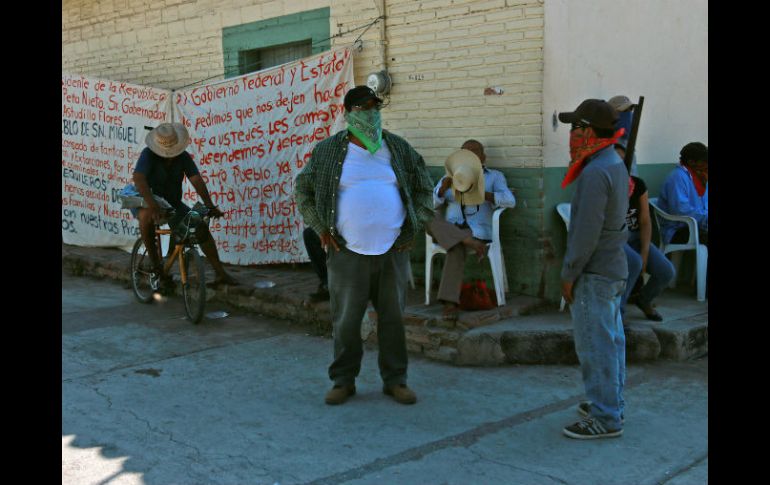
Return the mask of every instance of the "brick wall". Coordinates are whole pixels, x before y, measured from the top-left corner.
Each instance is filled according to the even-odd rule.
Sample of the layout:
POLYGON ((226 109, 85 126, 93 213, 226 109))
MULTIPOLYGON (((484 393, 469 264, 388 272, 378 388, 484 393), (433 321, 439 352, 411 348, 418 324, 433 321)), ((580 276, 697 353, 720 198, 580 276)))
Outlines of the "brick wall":
MULTIPOLYGON (((423 155, 429 165, 443 165, 444 158, 469 138, 476 138, 486 145, 489 166, 503 167, 542 167, 543 10, 542 1, 386 0, 386 57, 393 84, 389 108, 382 113, 386 127, 406 137, 423 155), (499 96, 484 96, 486 87, 500 87, 505 92, 499 96)), ((380 15, 373 2, 333 0, 331 4, 332 16, 332 32, 348 30, 380 15)), ((356 57, 356 83, 364 83, 368 73, 379 70, 381 61, 379 24, 364 34, 364 48, 356 57)), ((357 32, 334 40, 335 45, 349 44, 361 33, 357 32)))
MULTIPOLYGON (((388 107, 383 111, 384 127, 406 137, 423 156, 435 175, 440 175, 444 159, 470 137, 485 144, 489 166, 503 170, 518 199, 517 208, 504 214, 501 229, 512 291, 533 295, 542 294, 544 268, 543 231, 543 119, 542 114, 544 17, 543 0, 385 0, 385 44, 381 43, 381 23, 331 40, 333 48, 351 44, 363 32, 361 52, 355 52, 355 83, 364 84, 368 74, 382 69, 384 58, 393 81, 388 107), (503 95, 484 95, 484 89, 492 87, 502 88, 503 95)), ((64 0, 62 7, 62 64, 66 72, 173 89, 207 78, 220 79, 223 71, 222 28, 325 7, 331 8, 330 31, 332 35, 366 25, 380 15, 378 0, 297 0, 275 1, 232 0, 163 0, 145 1, 109 0, 64 0)), ((419 266, 421 255, 418 249, 414 265, 419 266)))
POLYGON ((224 68, 222 49, 222 28, 329 6, 330 1, 318 0, 261 1, 247 0, 97 0, 65 0, 62 5, 62 68, 67 72, 154 86, 169 89, 175 89, 205 78, 221 79, 224 68))
MULTIPOLYGON (((544 10, 542 1, 386 0, 386 60, 393 83, 389 107, 382 112, 385 127, 407 138, 425 158, 435 182, 443 173, 443 160, 469 138, 476 138, 485 145, 489 166, 502 170, 517 198, 517 208, 505 212, 501 220, 501 230, 510 286, 512 292, 538 296, 545 296, 548 249, 544 248, 543 221, 543 127, 542 107, 544 10), (501 96, 483 95, 486 87, 503 88, 501 96)), ((380 15, 375 2, 332 0, 332 33, 357 27, 380 15)), ((365 83, 367 73, 381 70, 383 57, 378 23, 363 35, 363 50, 355 55, 356 84, 365 83)), ((413 254, 413 270, 418 279, 423 277, 424 241, 421 237, 413 254)), ((466 273, 491 280, 487 261, 480 265, 469 262, 466 273)), ((334 40, 334 45, 348 45, 360 35, 359 31, 334 40)))

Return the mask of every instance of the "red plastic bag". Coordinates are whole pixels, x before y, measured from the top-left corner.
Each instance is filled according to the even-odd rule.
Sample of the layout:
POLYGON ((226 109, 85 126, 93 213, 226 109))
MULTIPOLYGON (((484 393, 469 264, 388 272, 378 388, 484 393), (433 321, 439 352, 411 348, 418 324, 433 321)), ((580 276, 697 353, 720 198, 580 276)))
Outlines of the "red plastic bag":
POLYGON ((463 311, 484 310, 494 309, 497 306, 496 295, 490 291, 485 282, 479 279, 472 282, 463 284, 461 290, 459 306, 463 311))

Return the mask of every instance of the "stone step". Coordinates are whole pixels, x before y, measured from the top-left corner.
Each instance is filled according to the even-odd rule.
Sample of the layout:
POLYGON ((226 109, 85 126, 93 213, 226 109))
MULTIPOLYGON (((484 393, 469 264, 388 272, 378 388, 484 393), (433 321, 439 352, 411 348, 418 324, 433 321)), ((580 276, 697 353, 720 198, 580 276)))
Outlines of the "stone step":
MULTIPOLYGON (((467 331, 457 342, 457 352, 453 363, 457 365, 546 364, 577 364, 571 320, 567 313, 529 317, 511 318, 492 325, 467 331)), ((698 357, 708 353, 708 319, 706 315, 691 317, 654 324, 634 322, 625 326, 626 342, 626 358, 629 363, 651 361, 660 358, 680 361, 698 357)))
MULTIPOLYGON (((577 364, 569 312, 558 312, 553 304, 530 296, 512 296, 507 299, 507 305, 486 311, 461 312, 457 321, 443 320, 441 304, 424 305, 419 303, 424 297, 423 289, 417 288, 409 292, 404 318, 408 352, 455 365, 481 366, 515 364, 577 364)), ((310 303, 308 297, 318 283, 313 272, 277 267, 227 267, 241 281, 241 285, 207 291, 208 302, 225 304, 251 312, 284 319, 289 323, 314 324, 318 334, 331 335, 331 316, 328 302, 310 303), (265 280, 276 282, 273 288, 257 288, 254 283, 265 280)), ((664 321, 653 325, 644 320, 640 311, 631 305, 627 309, 627 361, 632 362, 650 361, 658 358, 680 360, 695 358, 708 352, 708 305, 697 301, 691 296, 668 291, 660 296, 658 309, 664 316, 664 321)), ((75 275, 114 279, 122 282, 129 288, 129 253, 113 249, 76 247, 63 245, 62 266, 75 275)), ((370 348, 376 344, 376 312, 369 309, 362 325, 362 338, 370 348)))

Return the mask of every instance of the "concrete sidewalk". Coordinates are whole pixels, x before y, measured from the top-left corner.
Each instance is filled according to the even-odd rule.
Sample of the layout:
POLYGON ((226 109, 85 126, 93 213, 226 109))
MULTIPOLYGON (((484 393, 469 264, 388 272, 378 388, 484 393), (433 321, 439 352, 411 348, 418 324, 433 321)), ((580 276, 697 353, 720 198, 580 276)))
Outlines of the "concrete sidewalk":
POLYGON ((375 351, 365 351, 354 397, 341 406, 325 406, 323 399, 331 384, 327 370, 334 354, 330 340, 308 334, 308 327, 232 309, 223 303, 212 304, 212 310, 227 310, 231 316, 192 325, 185 319, 182 301, 173 297, 164 304, 144 305, 137 303, 131 291, 114 281, 70 276, 62 272, 61 399, 62 485, 302 485, 465 485, 474 484, 575 485, 699 485, 708 483, 709 423, 708 357, 685 362, 658 361, 628 365, 624 396, 626 401, 624 434, 619 438, 591 441, 570 440, 563 435, 562 428, 580 419, 575 406, 585 398, 580 368, 574 365, 511 365, 488 367, 451 366, 419 356, 409 356, 408 381, 419 397, 416 405, 402 406, 383 394, 375 351))
MULTIPOLYGON (((416 288, 409 290, 405 320, 408 349, 410 353, 457 365, 492 366, 506 364, 577 364, 577 357, 575 353, 569 312, 559 312, 556 306, 536 298, 524 296, 509 296, 506 305, 490 311, 462 312, 457 322, 442 320, 440 304, 424 305, 424 288, 418 280, 416 288)), ((307 296, 317 288, 317 277, 307 264, 249 267, 228 265, 228 269, 242 285, 208 290, 209 310, 218 303, 255 313, 284 319, 287 323, 312 324, 318 334, 331 335, 329 303, 311 303, 307 296), (257 289, 256 283, 272 282, 275 286, 257 289)), ((658 310, 664 317, 664 322, 653 324, 646 320, 640 310, 630 304, 627 309, 627 358, 629 362, 644 362, 658 359, 685 360, 708 354, 708 304, 696 302, 692 288, 665 291, 656 302, 658 310)), ((74 275, 113 279, 124 283, 129 292, 129 253, 118 249, 78 247, 62 244, 62 262, 64 270, 74 275)), ((376 314, 370 310, 364 320, 362 336, 370 347, 376 345, 376 314)), ((213 279, 213 272, 207 264, 209 280, 213 279)))

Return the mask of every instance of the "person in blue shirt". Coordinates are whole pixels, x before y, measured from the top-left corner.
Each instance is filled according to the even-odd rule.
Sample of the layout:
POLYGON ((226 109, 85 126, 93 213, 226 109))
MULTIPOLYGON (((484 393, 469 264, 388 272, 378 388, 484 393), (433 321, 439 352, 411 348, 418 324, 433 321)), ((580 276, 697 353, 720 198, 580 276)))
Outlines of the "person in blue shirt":
POLYGON ((571 201, 571 215, 567 236, 567 244, 561 271, 562 296, 570 305, 576 354, 580 362, 585 390, 589 403, 580 403, 577 412, 586 418, 562 429, 563 433, 572 439, 595 439, 621 436, 623 432, 625 400, 623 395, 626 375, 626 340, 621 317, 620 305, 629 271, 624 247, 628 239, 626 220, 629 203, 629 173, 621 158, 613 148, 622 132, 615 129, 619 114, 609 103, 598 99, 586 99, 574 111, 559 113, 558 118, 562 123, 570 123, 570 162, 562 187, 577 182, 571 201))
MULTIPOLYGON (((708 147, 701 142, 691 142, 684 146, 680 152, 680 165, 673 170, 662 185, 658 201, 661 209, 670 214, 694 217, 698 226, 699 243, 708 246, 708 147)), ((661 235, 665 243, 685 243, 689 237, 687 226, 684 222, 667 221, 662 224, 661 235)))
MULTIPOLYGON (((210 210, 209 214, 214 218, 221 217, 222 213, 212 202, 204 181, 186 148, 190 141, 189 134, 182 123, 162 123, 147 134, 145 141, 146 146, 141 153, 133 173, 134 185, 143 198, 146 206, 131 211, 139 221, 141 236, 149 253, 153 269, 159 274, 166 284, 171 284, 168 275, 163 275, 162 266, 157 254, 155 239, 155 225, 163 219, 162 211, 154 196, 163 197, 175 210, 177 215, 169 222, 170 226, 181 219, 191 209, 182 202, 182 183, 186 176, 203 202, 210 210)), ((202 224, 198 233, 201 249, 217 274, 213 286, 221 284, 238 285, 238 281, 227 273, 219 259, 215 243, 206 226, 202 224)))
MULTIPOLYGON (((479 141, 471 139, 462 144, 462 150, 473 152, 481 165, 476 186, 467 189, 462 201, 458 201, 454 190, 448 190, 454 185, 457 190, 456 181, 450 172, 440 180, 434 189, 434 208, 446 204, 446 211, 443 217, 438 212, 428 227, 428 231, 440 246, 447 250, 446 258, 438 293, 438 300, 444 304, 443 317, 450 320, 456 319, 459 311, 459 302, 466 255, 470 252, 475 253, 480 260, 486 255, 489 243, 492 239, 492 214, 497 207, 515 207, 515 198, 508 187, 503 173, 485 166, 486 157, 483 146, 479 141), (479 200, 471 200, 474 196, 479 200)), ((448 159, 447 167, 448 173, 450 169, 448 159)))

